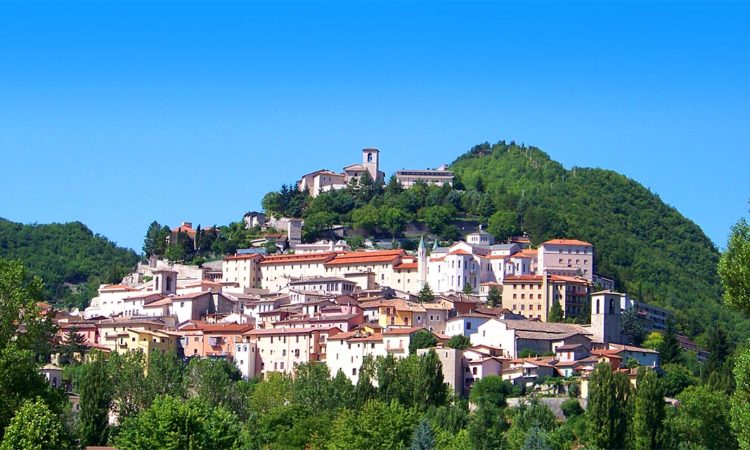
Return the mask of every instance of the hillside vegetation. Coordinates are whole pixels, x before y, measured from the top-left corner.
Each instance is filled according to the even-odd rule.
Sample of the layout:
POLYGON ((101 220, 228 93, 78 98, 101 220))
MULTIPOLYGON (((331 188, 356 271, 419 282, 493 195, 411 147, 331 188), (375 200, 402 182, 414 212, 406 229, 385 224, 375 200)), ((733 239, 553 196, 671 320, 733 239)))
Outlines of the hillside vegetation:
POLYGON ((639 183, 612 171, 577 167, 567 170, 539 149, 501 142, 494 145, 481 144, 457 159, 451 166, 468 192, 482 192, 491 197, 511 197, 518 200, 507 209, 514 214, 519 228, 529 232, 536 244, 552 235, 582 239, 595 245, 597 273, 616 279, 620 288, 637 298, 672 309, 677 314, 679 327, 690 336, 700 336, 709 324, 719 323, 727 327, 735 337, 749 336, 748 321, 738 313, 726 309, 721 303, 721 292, 717 274, 718 250, 698 226, 639 183), (547 216, 549 220, 539 221, 538 216, 547 216), (542 223, 542 229, 532 229, 542 223))
MULTIPOLYGON (((679 330, 692 337, 702 337, 708 324, 721 323, 733 338, 750 337, 750 324, 743 316, 722 306, 716 267, 719 255, 718 250, 698 226, 639 183, 612 171, 577 167, 567 170, 539 149, 502 141, 493 145, 487 143, 476 146, 453 162, 451 168, 456 174, 454 188, 419 185, 403 190, 393 177, 384 185, 378 185, 366 177, 344 189, 312 198, 289 185, 264 197, 263 207, 269 214, 305 218, 305 239, 309 241, 329 235, 328 231, 336 224, 347 225, 363 236, 401 237, 411 223, 445 241, 461 239, 456 220, 471 219, 487 225, 486 229, 501 240, 523 232, 528 233, 535 245, 555 236, 587 240, 595 245, 597 273, 617 280, 618 288, 639 299, 669 308, 675 312, 679 330)), ((410 236, 401 243, 414 245, 414 236, 410 236)), ((354 238, 351 244, 361 244, 361 239, 354 238)))
POLYGON ((90 298, 94 296, 99 284, 117 282, 136 265, 138 258, 134 252, 117 246, 102 236, 95 234, 80 222, 27 225, 0 219, 0 257, 20 260, 29 270, 31 274, 39 276, 45 284, 44 299, 67 306, 85 306, 90 298))

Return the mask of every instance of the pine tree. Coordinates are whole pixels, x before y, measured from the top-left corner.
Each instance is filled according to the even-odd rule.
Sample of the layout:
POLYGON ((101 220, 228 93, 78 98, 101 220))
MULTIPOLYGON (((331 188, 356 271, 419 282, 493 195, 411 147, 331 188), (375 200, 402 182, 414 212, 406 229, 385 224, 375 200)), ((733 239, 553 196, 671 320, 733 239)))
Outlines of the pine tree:
POLYGON ((681 361, 682 349, 677 338, 674 327, 674 321, 670 320, 667 324, 666 329, 663 335, 663 341, 657 350, 659 351, 661 364, 665 364, 677 362, 681 361))
POLYGON ((470 283, 466 282, 463 287, 462 292, 467 295, 471 295, 473 293, 473 289, 470 283))
POLYGON ((498 288, 494 286, 489 289, 487 300, 487 305, 494 308, 502 305, 502 297, 500 292, 498 288))
POLYGON ((147 258, 155 254, 158 254, 161 225, 157 221, 153 221, 149 226, 146 233, 144 240, 143 249, 144 254, 147 258))
POLYGON ((532 426, 528 431, 526 435, 522 450, 550 450, 553 448, 548 444, 547 434, 537 426, 532 426))
POLYGON ((553 300, 553 304, 549 312, 547 319, 548 322, 558 323, 563 321, 564 315, 560 304, 558 300, 553 300))
POLYGON ((428 283, 425 283, 424 287, 420 290, 418 294, 418 298, 421 303, 430 303, 434 301, 435 297, 431 288, 428 283))
POLYGON ((84 336, 80 334, 76 328, 72 327, 66 332, 64 340, 60 346, 59 350, 60 356, 60 360, 63 365, 73 363, 76 354, 83 355, 86 349, 86 340, 84 336))
POLYGON ((634 440, 634 449, 639 450, 645 450, 663 447, 664 431, 664 423, 666 412, 664 398, 664 389, 655 371, 642 368, 638 375, 634 406, 634 414, 632 426, 632 433, 634 440))
POLYGON ((448 392, 447 391, 442 370, 442 364, 435 351, 431 350, 419 358, 418 377, 416 381, 416 385, 415 394, 417 398, 415 404, 425 408, 431 406, 442 406, 446 401, 448 392))
POLYGON ((626 375, 622 373, 613 373, 609 364, 600 362, 596 367, 589 379, 589 391, 588 406, 586 411, 590 444, 598 448, 607 449, 620 449, 625 448, 625 439, 627 435, 628 415, 628 405, 631 389, 631 385, 626 375))
POLYGON ((432 450, 435 448, 436 442, 434 433, 427 420, 423 419, 415 429, 412 440, 410 450, 432 450))
POLYGON ((703 379, 706 381, 713 372, 722 373, 724 368, 725 362, 727 357, 730 353, 730 346, 725 333, 720 325, 716 325, 708 330, 708 346, 709 356, 703 367, 703 379))

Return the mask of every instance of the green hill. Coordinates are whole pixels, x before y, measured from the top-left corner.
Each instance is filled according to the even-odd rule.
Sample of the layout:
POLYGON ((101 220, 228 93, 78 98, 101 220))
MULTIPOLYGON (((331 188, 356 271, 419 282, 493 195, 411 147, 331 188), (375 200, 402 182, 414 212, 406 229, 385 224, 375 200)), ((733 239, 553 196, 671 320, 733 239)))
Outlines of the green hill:
POLYGON ((37 224, 27 225, 0 219, 0 256, 21 261, 28 267, 31 273, 42 278, 45 284, 45 298, 52 302, 69 306, 85 306, 100 283, 117 282, 136 265, 138 258, 133 251, 118 247, 112 242, 88 229, 84 224, 77 222, 62 224, 37 224))
POLYGON ((597 273, 617 280, 620 287, 633 296, 675 311, 681 329, 690 336, 700 336, 708 325, 723 324, 734 337, 750 337, 750 324, 743 316, 727 309, 721 304, 721 293, 717 272, 718 250, 700 228, 639 183, 612 171, 577 167, 567 170, 539 149, 501 142, 494 145, 482 144, 458 158, 451 166, 468 195, 481 195, 492 199, 494 206, 514 215, 518 229, 529 232, 535 244, 554 236, 583 239, 595 244, 597 273))

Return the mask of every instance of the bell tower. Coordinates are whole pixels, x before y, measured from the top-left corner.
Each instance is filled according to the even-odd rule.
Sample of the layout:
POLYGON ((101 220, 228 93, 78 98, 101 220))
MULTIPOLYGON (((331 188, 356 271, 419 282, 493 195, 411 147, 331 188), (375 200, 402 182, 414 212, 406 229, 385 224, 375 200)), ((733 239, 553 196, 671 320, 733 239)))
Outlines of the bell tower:
POLYGON ((373 180, 377 182, 383 180, 379 180, 379 150, 376 148, 364 148, 362 151, 363 160, 362 164, 368 172, 373 180))

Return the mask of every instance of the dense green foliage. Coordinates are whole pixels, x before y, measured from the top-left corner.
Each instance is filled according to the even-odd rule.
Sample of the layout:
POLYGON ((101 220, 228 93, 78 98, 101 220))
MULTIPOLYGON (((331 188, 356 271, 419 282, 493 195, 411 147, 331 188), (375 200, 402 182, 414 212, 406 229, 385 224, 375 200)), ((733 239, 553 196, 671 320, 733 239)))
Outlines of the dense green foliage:
POLYGON ((6 429, 0 446, 0 450, 60 450, 72 447, 59 415, 54 413, 43 400, 38 399, 34 401, 28 401, 19 409, 6 429))
POLYGON ((95 234, 80 222, 61 224, 27 225, 0 219, 0 257, 19 260, 28 268, 30 273, 40 277, 45 281, 44 298, 52 302, 61 303, 66 306, 85 306, 90 298, 94 297, 99 284, 117 282, 136 265, 138 258, 134 251, 119 247, 102 236, 95 234))
POLYGON ((750 313, 750 225, 743 217, 732 228, 726 251, 721 256, 718 269, 724 289, 724 298, 726 303, 731 306, 744 311, 750 313))
POLYGON ((723 323, 732 339, 750 336, 750 324, 739 315, 721 307, 719 279, 716 269, 719 253, 700 228, 639 183, 612 171, 584 168, 566 169, 539 149, 501 142, 494 145, 481 144, 456 160, 451 166, 466 188, 466 195, 491 198, 495 210, 514 212, 519 230, 527 232, 535 244, 551 237, 570 237, 594 243, 597 273, 613 278, 618 282, 618 289, 624 289, 634 297, 672 309, 678 317, 678 330, 694 337, 703 334, 708 323, 723 323))

